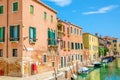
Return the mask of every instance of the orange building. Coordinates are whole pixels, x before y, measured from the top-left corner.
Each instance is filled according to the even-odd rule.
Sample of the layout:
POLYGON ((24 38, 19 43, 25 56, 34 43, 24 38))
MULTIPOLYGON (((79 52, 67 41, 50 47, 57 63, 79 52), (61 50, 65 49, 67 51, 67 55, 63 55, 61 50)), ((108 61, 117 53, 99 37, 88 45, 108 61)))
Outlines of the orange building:
POLYGON ((53 67, 57 67, 59 65, 55 64, 55 60, 57 63, 57 61, 56 57, 58 56, 57 49, 56 29, 57 24, 56 15, 57 12, 43 3, 39 0, 0 0, 0 67, 3 71, 5 73, 2 75, 15 76, 26 76, 43 72, 48 71, 53 69, 53 67))

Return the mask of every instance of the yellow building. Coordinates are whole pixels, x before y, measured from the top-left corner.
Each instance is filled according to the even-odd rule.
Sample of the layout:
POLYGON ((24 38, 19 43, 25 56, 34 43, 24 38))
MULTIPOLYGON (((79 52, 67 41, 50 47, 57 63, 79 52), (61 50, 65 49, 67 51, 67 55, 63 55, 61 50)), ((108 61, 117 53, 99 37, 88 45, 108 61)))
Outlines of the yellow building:
POLYGON ((120 42, 117 42, 117 50, 120 55, 120 42))
POLYGON ((90 58, 91 60, 95 60, 98 56, 98 37, 89 33, 83 33, 83 40, 84 48, 89 50, 90 58))

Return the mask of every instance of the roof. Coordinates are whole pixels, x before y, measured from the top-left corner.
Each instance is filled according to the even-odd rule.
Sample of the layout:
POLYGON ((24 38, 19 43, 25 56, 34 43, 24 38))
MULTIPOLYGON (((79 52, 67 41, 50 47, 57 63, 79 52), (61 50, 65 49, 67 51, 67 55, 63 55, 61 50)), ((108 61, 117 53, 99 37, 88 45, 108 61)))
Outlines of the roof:
POLYGON ((96 36, 90 33, 86 32, 82 33, 84 34, 88 34, 94 36, 98 38, 98 36, 96 36))
POLYGON ((71 23, 72 22, 68 22, 64 20, 64 21, 58 18, 57 19, 57 20, 63 22, 63 23, 72 25, 78 28, 83 29, 81 27, 71 23))
POLYGON ((37 2, 38 2, 38 3, 52 11, 57 14, 57 11, 45 4, 40 0, 32 0, 37 2))

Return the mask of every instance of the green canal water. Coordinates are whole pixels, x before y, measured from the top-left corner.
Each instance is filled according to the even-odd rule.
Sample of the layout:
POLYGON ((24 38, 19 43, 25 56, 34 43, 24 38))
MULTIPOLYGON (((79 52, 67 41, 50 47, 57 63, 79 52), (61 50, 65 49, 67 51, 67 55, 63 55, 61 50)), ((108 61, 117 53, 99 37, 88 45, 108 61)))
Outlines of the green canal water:
POLYGON ((95 69, 92 71, 87 75, 82 76, 80 75, 78 76, 78 80, 120 80, 120 58, 119 58, 115 60, 111 63, 108 63, 108 65, 105 65, 100 68, 95 69))

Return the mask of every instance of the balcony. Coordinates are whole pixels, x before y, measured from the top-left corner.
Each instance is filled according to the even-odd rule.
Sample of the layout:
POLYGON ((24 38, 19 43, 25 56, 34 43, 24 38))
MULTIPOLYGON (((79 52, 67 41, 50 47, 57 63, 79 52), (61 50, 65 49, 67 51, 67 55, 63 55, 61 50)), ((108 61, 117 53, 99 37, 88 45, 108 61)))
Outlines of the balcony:
POLYGON ((58 30, 58 38, 61 39, 63 39, 61 38, 65 36, 65 32, 64 32, 60 30, 58 30))
POLYGON ((57 41, 56 39, 52 39, 48 38, 48 48, 54 48, 54 49, 58 48, 57 41))

